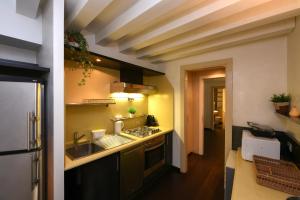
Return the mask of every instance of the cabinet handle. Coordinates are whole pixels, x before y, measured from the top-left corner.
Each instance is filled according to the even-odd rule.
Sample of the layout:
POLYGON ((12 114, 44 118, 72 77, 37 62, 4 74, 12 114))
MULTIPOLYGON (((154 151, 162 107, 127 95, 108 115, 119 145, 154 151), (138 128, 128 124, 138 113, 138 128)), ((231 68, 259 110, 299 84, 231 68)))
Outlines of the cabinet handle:
POLYGON ((145 148, 145 152, 154 150, 155 149, 160 147, 165 144, 165 141, 162 142, 154 146, 148 147, 145 148))
POLYGON ((116 156, 116 170, 119 171, 119 156, 116 156))

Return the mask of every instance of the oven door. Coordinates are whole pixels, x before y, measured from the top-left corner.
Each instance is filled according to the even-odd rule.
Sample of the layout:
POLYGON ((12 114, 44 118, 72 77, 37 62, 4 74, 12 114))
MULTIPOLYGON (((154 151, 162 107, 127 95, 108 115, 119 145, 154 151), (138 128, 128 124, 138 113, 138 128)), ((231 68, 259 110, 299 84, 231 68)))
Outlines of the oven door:
POLYGON ((144 144, 145 146, 145 164, 144 177, 146 177, 153 173, 155 171, 161 168, 165 163, 165 140, 164 136, 162 136, 149 141, 144 144))

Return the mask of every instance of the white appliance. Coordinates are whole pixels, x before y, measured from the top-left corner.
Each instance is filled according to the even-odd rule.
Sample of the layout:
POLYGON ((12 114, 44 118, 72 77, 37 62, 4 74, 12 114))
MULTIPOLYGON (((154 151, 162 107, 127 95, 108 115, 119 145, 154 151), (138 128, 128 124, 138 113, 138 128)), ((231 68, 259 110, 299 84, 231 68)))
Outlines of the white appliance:
POLYGON ((115 120, 114 127, 114 133, 116 134, 120 134, 124 126, 124 122, 120 120, 116 121, 115 120))
POLYGON ((242 149, 241 147, 242 158, 245 160, 253 161, 253 155, 263 156, 266 157, 274 159, 280 159, 280 143, 278 139, 274 138, 257 137, 251 134, 252 133, 248 130, 243 130, 242 137, 242 149))
POLYGON ((90 131, 92 132, 92 136, 94 140, 96 140, 104 136, 106 132, 106 129, 99 129, 95 130, 90 131))

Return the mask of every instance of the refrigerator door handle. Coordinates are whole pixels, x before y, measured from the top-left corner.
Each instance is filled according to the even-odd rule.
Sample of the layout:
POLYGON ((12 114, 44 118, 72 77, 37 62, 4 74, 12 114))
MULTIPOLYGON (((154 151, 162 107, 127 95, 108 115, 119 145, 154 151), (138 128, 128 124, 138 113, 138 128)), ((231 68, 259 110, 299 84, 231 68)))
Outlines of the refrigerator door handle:
POLYGON ((31 141, 32 135, 32 122, 31 117, 32 119, 32 114, 31 112, 27 112, 27 150, 31 150, 31 146, 32 140, 31 141))
POLYGON ((40 177, 40 164, 39 153, 37 152, 33 154, 32 161, 32 185, 33 189, 38 183, 39 185, 40 177))
POLYGON ((38 129, 37 124, 38 126, 37 120, 39 120, 37 116, 33 111, 32 114, 32 122, 33 130, 32 128, 33 139, 32 144, 33 148, 37 148, 38 146, 37 130, 38 129))

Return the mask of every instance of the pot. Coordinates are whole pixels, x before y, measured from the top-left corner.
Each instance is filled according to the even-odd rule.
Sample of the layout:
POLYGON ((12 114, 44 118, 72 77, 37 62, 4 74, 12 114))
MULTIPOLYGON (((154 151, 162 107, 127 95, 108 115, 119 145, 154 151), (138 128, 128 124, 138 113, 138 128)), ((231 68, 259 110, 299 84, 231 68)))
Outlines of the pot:
POLYGON ((288 115, 288 114, 290 110, 290 102, 274 102, 274 106, 276 111, 277 112, 281 114, 288 115))
POLYGON ((129 113, 129 118, 134 118, 135 116, 135 114, 133 113, 129 113))

